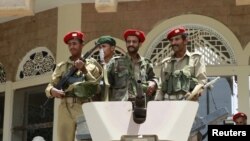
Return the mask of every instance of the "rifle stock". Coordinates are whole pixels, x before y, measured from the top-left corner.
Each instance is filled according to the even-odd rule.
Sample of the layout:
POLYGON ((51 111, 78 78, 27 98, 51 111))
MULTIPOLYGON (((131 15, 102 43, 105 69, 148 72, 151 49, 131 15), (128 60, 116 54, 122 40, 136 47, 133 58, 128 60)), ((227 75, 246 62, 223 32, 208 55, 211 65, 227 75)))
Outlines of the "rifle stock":
POLYGON ((189 96, 185 98, 187 99, 185 100, 192 100, 195 96, 199 94, 206 88, 211 87, 219 78, 220 80, 220 77, 216 77, 216 78, 209 82, 205 84, 206 85, 200 84, 196 85, 196 86, 189 96))

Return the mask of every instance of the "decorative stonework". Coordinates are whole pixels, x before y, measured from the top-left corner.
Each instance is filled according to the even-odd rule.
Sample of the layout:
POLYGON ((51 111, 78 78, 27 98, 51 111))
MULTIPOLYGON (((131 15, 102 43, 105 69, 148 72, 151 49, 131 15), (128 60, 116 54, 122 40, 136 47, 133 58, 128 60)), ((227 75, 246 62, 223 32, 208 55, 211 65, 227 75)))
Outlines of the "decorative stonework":
POLYGON ((22 61, 19 66, 16 78, 17 80, 22 79, 28 78, 36 76, 41 75, 48 73, 53 72, 53 71, 55 67, 55 60, 52 54, 47 48, 43 47, 39 47, 32 50, 28 53, 26 55, 22 60, 22 61))
MULTIPOLYGON (((186 25, 181 25, 183 26, 187 29, 189 42, 187 47, 190 52, 192 52, 196 51, 202 53, 205 59, 205 61, 207 65, 236 64, 236 62, 234 54, 231 47, 229 45, 225 38, 215 30, 205 26, 196 24, 184 24, 186 25)), ((168 40, 166 40, 166 34, 169 29, 165 30, 167 31, 162 32, 151 45, 152 48, 147 51, 149 52, 146 53, 151 60, 154 64, 159 63, 160 61, 168 56, 170 56, 171 52, 170 44, 168 40)))
POLYGON ((5 83, 6 81, 6 73, 3 65, 0 63, 0 83, 5 83))

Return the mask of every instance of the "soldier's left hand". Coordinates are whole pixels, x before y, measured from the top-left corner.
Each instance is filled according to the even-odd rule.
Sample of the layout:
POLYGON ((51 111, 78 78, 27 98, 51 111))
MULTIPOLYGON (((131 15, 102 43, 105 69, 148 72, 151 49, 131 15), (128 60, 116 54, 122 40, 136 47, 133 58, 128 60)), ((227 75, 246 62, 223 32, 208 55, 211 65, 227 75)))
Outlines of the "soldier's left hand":
POLYGON ((85 64, 82 60, 78 59, 79 60, 76 60, 74 65, 75 65, 76 68, 80 70, 85 74, 86 74, 87 70, 85 66, 85 64))
POLYGON ((153 81, 149 81, 148 86, 146 93, 148 96, 149 96, 153 95, 156 91, 157 87, 156 83, 153 81))
POLYGON ((190 98, 191 94, 189 91, 188 93, 184 95, 185 98, 190 100, 191 101, 198 101, 200 96, 201 96, 201 93, 199 93, 195 95, 190 99, 189 96, 190 98))

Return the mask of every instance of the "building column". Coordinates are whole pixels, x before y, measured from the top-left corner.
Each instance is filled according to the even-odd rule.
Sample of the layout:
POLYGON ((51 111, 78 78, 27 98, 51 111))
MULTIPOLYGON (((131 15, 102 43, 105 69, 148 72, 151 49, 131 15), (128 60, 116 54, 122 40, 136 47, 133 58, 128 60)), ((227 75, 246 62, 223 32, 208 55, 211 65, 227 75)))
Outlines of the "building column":
POLYGON ((12 121, 13 109, 14 91, 12 85, 13 83, 9 81, 7 81, 5 85, 5 95, 4 112, 4 116, 3 133, 3 141, 11 141, 12 139, 11 140, 12 134, 12 121))
MULTIPOLYGON (((81 17, 82 13, 81 12, 82 7, 81 3, 77 3, 77 4, 66 5, 64 6, 58 7, 58 19, 57 38, 57 42, 56 61, 57 63, 67 60, 70 55, 67 45, 64 43, 63 39, 66 33, 67 33, 71 31, 77 31, 75 30, 81 31, 81 21, 82 23, 81 17)), ((58 111, 58 107, 60 103, 60 100, 56 99, 55 101, 54 108, 54 117, 53 136, 53 141, 57 141, 57 125, 58 111)))
MULTIPOLYGON (((250 117, 250 113, 249 96, 249 72, 248 72, 249 70, 243 67, 240 67, 242 68, 238 70, 238 75, 237 73, 238 81, 237 79, 238 87, 238 104, 239 106, 238 111, 246 113, 248 117, 250 117)), ((250 122, 250 120, 248 120, 248 125, 250 122)))

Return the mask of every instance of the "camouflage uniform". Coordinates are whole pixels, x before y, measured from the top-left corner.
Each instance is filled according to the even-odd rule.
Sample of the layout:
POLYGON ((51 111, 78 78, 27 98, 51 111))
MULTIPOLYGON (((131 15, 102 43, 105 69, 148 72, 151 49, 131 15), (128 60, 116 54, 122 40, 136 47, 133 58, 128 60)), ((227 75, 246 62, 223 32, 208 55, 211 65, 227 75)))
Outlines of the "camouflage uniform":
MULTIPOLYGON (((207 80, 206 73, 206 71, 204 59, 202 55, 198 53, 191 53, 187 50, 184 56, 184 57, 179 60, 177 59, 173 56, 167 58, 162 61, 161 78, 162 83, 161 88, 161 90, 164 96, 164 100, 180 100, 184 98, 184 96, 187 92, 191 92, 195 85, 200 84, 205 84, 207 80)), ((194 141, 201 140, 201 135, 199 131, 196 135, 192 136, 190 136, 188 141, 194 141)))
MULTIPOLYGON (((155 75, 151 61, 145 58, 138 55, 141 59, 136 63, 132 63, 132 61, 129 55, 127 53, 125 56, 121 56, 115 57, 111 59, 107 66, 107 70, 108 78, 110 85, 110 92, 109 99, 112 101, 126 101, 130 99, 134 99, 136 95, 136 89, 135 84, 137 80, 141 80, 142 84, 143 84, 147 85, 148 81, 153 81, 158 82, 155 75)), ((146 85, 145 88, 147 87, 146 85)))
POLYGON ((97 41, 97 42, 95 43, 99 45, 99 49, 100 63, 102 65, 104 74, 103 77, 100 82, 100 89, 99 87, 100 92, 98 92, 98 100, 107 101, 108 101, 109 97, 108 98, 109 88, 109 84, 108 82, 106 66, 110 59, 114 57, 115 53, 116 42, 114 38, 112 36, 106 35, 105 36, 101 36, 97 41))
POLYGON ((194 88, 195 85, 200 84, 205 84, 207 80, 206 73, 205 63, 203 58, 201 54, 197 53, 191 53, 187 50, 184 56, 184 57, 179 60, 179 61, 173 56, 167 58, 162 61, 161 78, 162 84, 161 88, 162 92, 164 95, 165 100, 177 100, 182 99, 184 95, 188 92, 191 92, 192 88, 194 88), (195 81, 188 82, 184 81, 187 80, 193 79, 195 81), (193 83, 197 81, 197 84, 193 83))
MULTIPOLYGON (((101 77, 101 67, 99 67, 95 61, 91 59, 87 59, 86 62, 85 66, 88 71, 88 73, 87 74, 83 74, 78 70, 75 75, 82 76, 84 79, 80 82, 76 82, 72 84, 70 84, 68 88, 65 90, 65 97, 61 99, 61 102, 58 109, 58 125, 57 129, 58 135, 58 141, 73 141, 75 137, 76 122, 77 118, 83 115, 82 108, 82 104, 91 100, 88 98, 89 94, 85 95, 85 94, 86 93, 82 91, 88 91, 89 88, 87 88, 83 85, 86 83, 91 82, 95 83, 101 77), (73 93, 77 93, 79 94, 77 95, 82 97, 78 97, 73 93)), ((59 63, 56 67, 56 68, 52 75, 52 79, 50 83, 48 85, 45 91, 47 96, 51 98, 50 90, 57 84, 65 73, 73 66, 74 62, 69 59, 68 61, 59 63)))

